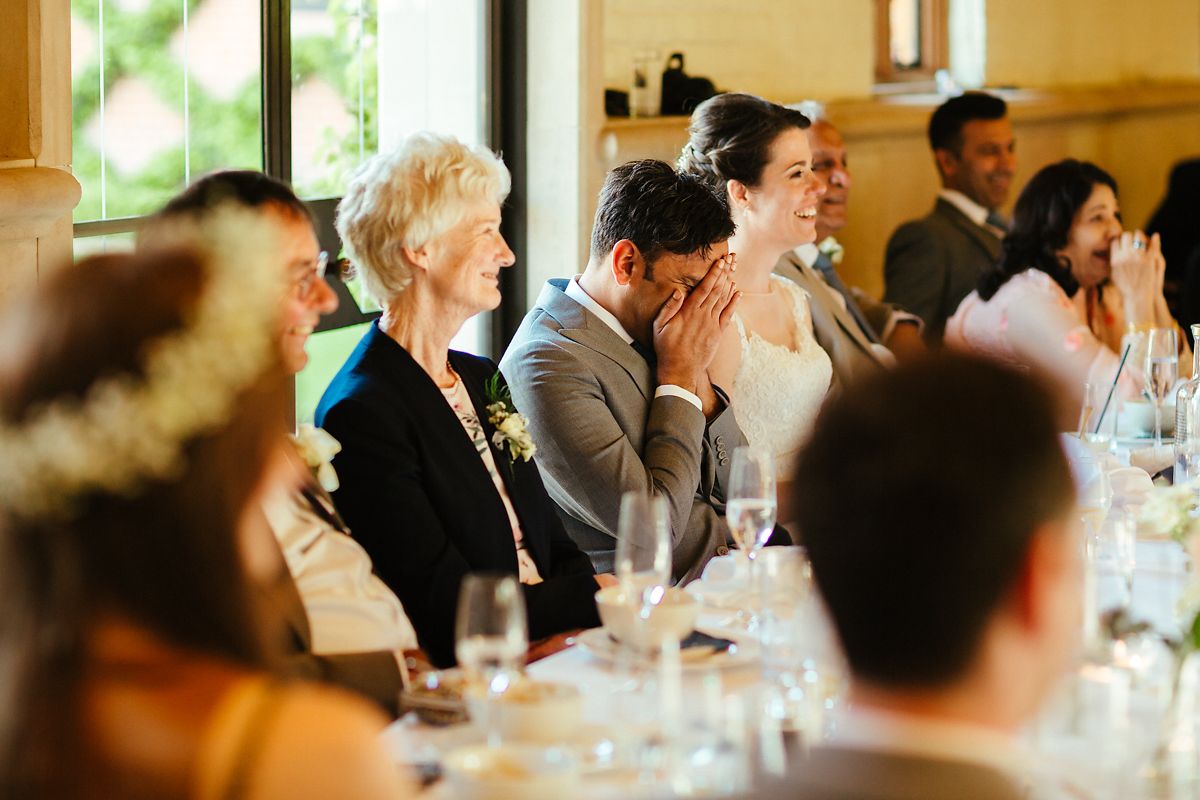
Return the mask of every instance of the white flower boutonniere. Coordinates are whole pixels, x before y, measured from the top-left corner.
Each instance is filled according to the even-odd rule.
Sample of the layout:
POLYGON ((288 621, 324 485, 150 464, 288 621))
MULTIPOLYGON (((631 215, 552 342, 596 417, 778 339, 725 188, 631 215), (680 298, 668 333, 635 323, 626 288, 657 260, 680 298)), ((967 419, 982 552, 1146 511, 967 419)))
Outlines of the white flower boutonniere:
POLYGON ((336 472, 331 463, 333 457, 343 449, 339 442, 323 429, 306 424, 300 424, 297 434, 291 437, 298 451, 322 488, 328 492, 335 492, 340 485, 336 472))
POLYGON ((507 450, 511 464, 519 458, 527 462, 535 455, 537 449, 528 430, 526 417, 516 411, 511 398, 511 393, 506 385, 501 385, 499 371, 485 383, 485 396, 488 402, 486 409, 489 421, 496 429, 492 439, 493 444, 502 451, 507 450))
POLYGON ((828 236, 818 244, 818 250, 829 257, 831 262, 835 266, 840 265, 843 259, 844 253, 844 247, 832 236, 828 236))

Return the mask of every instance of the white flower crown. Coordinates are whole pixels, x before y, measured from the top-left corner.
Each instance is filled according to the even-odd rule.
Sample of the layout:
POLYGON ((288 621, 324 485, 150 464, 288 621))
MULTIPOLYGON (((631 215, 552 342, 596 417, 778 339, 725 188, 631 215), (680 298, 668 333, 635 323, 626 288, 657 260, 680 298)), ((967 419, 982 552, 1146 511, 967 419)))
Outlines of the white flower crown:
POLYGON ((204 260, 207 274, 203 292, 180 330, 152 341, 142 360, 143 376, 122 374, 95 381, 82 399, 62 398, 39 407, 17 426, 0 423, 0 508, 17 518, 65 520, 76 514, 80 498, 96 492, 132 497, 148 481, 176 478, 184 469, 183 450, 189 441, 219 427, 228 420, 237 397, 263 373, 276 346, 274 332, 285 274, 276 231, 251 213, 232 206, 212 212, 205 221, 157 222, 152 243, 191 247, 204 260))

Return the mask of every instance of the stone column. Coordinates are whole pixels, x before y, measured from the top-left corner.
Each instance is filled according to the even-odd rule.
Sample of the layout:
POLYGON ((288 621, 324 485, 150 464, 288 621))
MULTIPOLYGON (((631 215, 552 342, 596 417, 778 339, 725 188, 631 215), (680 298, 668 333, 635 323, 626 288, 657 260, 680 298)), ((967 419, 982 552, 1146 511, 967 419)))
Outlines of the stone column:
POLYGON ((70 261, 72 242, 71 212, 80 199, 81 187, 70 173, 71 147, 70 0, 5 0, 5 25, 0 26, 0 144, 0 304, 16 289, 36 282, 38 275, 70 261))

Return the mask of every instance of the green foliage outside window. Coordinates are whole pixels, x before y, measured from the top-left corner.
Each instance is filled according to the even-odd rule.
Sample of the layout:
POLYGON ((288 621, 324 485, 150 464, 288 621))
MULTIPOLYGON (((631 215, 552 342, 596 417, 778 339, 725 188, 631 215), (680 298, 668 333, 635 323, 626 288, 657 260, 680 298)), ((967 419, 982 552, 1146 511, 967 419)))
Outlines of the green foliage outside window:
MULTIPOLYGON (((377 149, 376 0, 329 0, 330 30, 327 35, 309 35, 292 41, 294 86, 317 76, 331 85, 356 123, 346 136, 337 137, 327 128, 317 156, 320 179, 295 187, 302 196, 337 195, 346 172, 377 149), (360 78, 364 128, 361 138, 357 123, 360 97, 360 78)), ((101 154, 85 133, 100 106, 99 52, 73 76, 73 171, 85 190, 74 217, 78 221, 150 214, 184 186, 184 143, 164 149, 134 174, 123 174, 109 163, 105 176, 107 202, 101 215, 101 154)), ((171 39, 183 24, 183 2, 187 2, 189 16, 195 15, 203 0, 149 0, 141 11, 123 11, 111 0, 105 0, 104 21, 105 92, 109 92, 124 77, 136 77, 145 83, 164 106, 182 114, 184 96, 183 65, 170 50, 171 39)), ((230 100, 215 97, 194 79, 189 84, 190 166, 193 177, 216 168, 262 168, 261 103, 261 78, 255 73, 230 100)), ((93 32, 99 28, 99 0, 71 0, 72 14, 93 32)))

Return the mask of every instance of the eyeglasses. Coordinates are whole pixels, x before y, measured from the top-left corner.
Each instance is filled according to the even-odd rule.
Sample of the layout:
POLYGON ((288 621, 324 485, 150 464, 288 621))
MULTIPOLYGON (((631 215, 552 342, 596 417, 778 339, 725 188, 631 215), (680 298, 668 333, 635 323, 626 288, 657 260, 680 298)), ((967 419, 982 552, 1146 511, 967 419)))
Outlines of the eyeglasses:
POLYGON ((307 272, 293 284, 293 291, 298 299, 308 298, 319 280, 324 280, 329 257, 327 251, 321 251, 317 257, 315 266, 312 270, 307 272))

